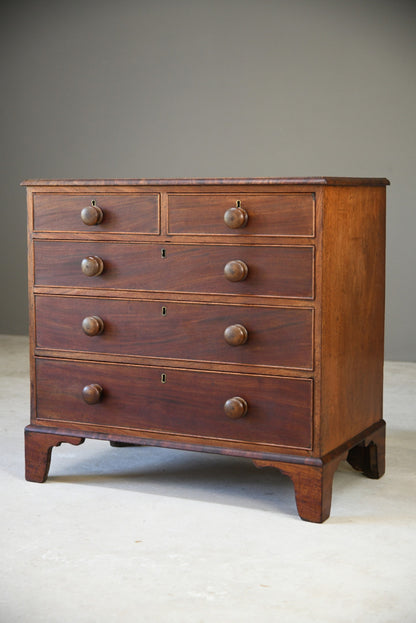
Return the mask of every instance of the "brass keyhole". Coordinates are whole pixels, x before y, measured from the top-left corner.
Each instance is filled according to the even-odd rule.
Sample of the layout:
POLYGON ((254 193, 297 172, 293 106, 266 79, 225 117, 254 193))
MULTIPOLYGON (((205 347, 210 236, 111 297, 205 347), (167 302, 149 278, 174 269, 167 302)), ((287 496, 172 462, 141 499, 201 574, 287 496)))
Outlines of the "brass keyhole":
POLYGON ((91 200, 91 206, 94 207, 96 206, 96 200, 92 199, 94 200, 91 200))
POLYGON ((161 251, 161 256, 162 258, 166 258, 166 249, 162 248, 161 251))
POLYGON ((167 314, 167 309, 164 305, 162 308, 162 316, 166 316, 167 314))
POLYGON ((165 373, 162 373, 161 376, 161 383, 164 383, 162 384, 166 383, 167 379, 167 377, 165 373))

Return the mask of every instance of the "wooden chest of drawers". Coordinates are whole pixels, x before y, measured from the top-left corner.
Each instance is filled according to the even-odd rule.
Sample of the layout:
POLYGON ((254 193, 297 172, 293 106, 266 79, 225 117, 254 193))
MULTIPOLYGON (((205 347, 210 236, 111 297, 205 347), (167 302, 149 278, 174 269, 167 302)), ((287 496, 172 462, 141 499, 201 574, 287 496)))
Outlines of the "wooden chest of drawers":
POLYGON ((318 523, 329 517, 333 475, 342 458, 372 479, 383 475, 385 425, 382 417, 385 215, 385 179, 306 178, 294 179, 120 180, 27 180, 29 247, 29 289, 31 316, 31 423, 26 429, 26 479, 42 483, 47 478, 52 448, 64 442, 79 444, 89 437, 121 444, 153 445, 247 457, 258 467, 274 466, 293 479, 299 516, 318 523))

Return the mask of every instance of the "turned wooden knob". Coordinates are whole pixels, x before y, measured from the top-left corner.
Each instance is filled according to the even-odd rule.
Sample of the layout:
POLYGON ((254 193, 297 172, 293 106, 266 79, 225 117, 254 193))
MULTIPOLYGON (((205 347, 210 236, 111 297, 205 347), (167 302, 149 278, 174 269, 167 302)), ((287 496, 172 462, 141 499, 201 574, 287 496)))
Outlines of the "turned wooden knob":
POLYGON ((225 413, 229 418, 236 419, 240 418, 245 416, 248 410, 248 405, 245 399, 238 397, 234 397, 227 400, 224 405, 224 409, 225 413))
POLYGON ((82 391, 82 396, 84 400, 87 404, 96 404, 101 400, 103 389, 100 385, 96 384, 91 384, 84 387, 82 391))
POLYGON ((247 341, 248 337, 248 331, 243 325, 239 324, 235 324, 230 326, 225 329, 224 334, 225 341, 229 344, 233 346, 243 345, 247 341))
POLYGON ((248 214, 246 210, 240 206, 230 208, 225 212, 224 217, 224 221, 227 226, 232 229, 242 228, 246 226, 248 219, 248 214))
POLYGON ((248 274, 248 266, 241 260, 232 260, 225 265, 224 270, 224 274, 228 281, 236 282, 245 280, 248 274))
POLYGON ((98 316, 90 316, 83 319, 82 324, 82 328, 85 334, 89 336, 95 336, 100 334, 104 329, 104 323, 102 319, 98 316))
POLYGON ((103 219, 103 212, 98 206, 94 205, 90 205, 82 209, 81 214, 81 219, 83 223, 89 226, 97 225, 101 223, 103 219))
POLYGON ((103 260, 97 256, 88 256, 82 260, 81 265, 81 269, 83 273, 87 276, 98 276, 103 272, 104 266, 103 260))

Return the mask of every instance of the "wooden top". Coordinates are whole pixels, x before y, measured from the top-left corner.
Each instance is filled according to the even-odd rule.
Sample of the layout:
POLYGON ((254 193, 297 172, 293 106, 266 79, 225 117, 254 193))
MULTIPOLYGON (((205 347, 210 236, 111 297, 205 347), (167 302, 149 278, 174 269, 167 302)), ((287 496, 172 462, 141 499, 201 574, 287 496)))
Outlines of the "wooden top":
POLYGON ((126 179, 64 179, 58 180, 38 179, 26 180, 20 183, 24 186, 135 186, 150 186, 201 185, 277 185, 288 184, 303 185, 307 184, 314 185, 348 186, 385 186, 390 184, 389 180, 385 178, 360 178, 338 177, 301 177, 297 178, 214 178, 152 179, 148 178, 126 179))

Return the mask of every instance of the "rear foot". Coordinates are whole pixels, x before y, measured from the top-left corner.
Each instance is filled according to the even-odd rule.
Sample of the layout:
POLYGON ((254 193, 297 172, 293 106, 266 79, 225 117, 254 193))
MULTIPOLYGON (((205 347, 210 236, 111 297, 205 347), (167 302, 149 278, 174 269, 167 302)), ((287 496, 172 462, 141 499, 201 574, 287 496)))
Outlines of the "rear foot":
POLYGON ((371 434, 356 446, 349 451, 347 458, 348 463, 355 469, 362 472, 367 478, 377 479, 384 475, 385 469, 385 423, 376 432, 371 434))

